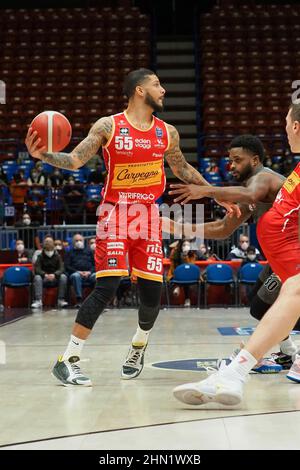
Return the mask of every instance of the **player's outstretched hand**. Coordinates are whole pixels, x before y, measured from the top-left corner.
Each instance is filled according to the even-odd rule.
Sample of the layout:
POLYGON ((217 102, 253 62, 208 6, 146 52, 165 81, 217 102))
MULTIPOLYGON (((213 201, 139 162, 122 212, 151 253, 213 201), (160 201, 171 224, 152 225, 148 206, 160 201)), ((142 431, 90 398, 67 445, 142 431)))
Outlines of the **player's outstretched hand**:
MULTIPOLYGON (((168 193, 177 197, 173 200, 182 204, 186 204, 191 200, 197 199, 201 199, 205 197, 209 197, 211 187, 205 185, 201 186, 193 184, 171 184, 169 187, 173 189, 168 193)), ((238 218, 241 216, 241 212, 239 206, 235 203, 224 201, 220 201, 216 200, 217 203, 222 206, 227 210, 229 217, 237 216, 238 218)))
POLYGON ((185 204, 191 200, 207 197, 207 186, 201 186, 193 184, 171 184, 169 187, 173 189, 168 193, 177 197, 173 201, 182 203, 180 204, 185 204))
POLYGON ((222 206, 226 209, 229 216, 230 217, 237 216, 238 219, 241 215, 240 207, 237 204, 230 202, 216 200, 217 203, 222 206))

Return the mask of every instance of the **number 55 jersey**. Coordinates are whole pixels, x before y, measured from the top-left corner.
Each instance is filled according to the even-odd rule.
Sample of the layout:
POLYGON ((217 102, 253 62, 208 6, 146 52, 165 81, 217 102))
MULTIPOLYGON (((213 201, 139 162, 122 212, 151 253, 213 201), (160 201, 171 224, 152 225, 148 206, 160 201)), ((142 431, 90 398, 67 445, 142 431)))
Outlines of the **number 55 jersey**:
POLYGON ((108 173, 102 194, 103 199, 99 207, 95 258, 97 278, 108 276, 128 276, 128 267, 135 276, 162 282, 163 269, 162 262, 163 255, 161 244, 161 234, 158 208, 155 202, 162 194, 165 188, 164 154, 169 145, 169 136, 166 124, 154 115, 150 127, 145 130, 135 127, 130 121, 128 115, 124 112, 113 116, 113 128, 111 138, 103 148, 103 154, 106 167, 108 173))

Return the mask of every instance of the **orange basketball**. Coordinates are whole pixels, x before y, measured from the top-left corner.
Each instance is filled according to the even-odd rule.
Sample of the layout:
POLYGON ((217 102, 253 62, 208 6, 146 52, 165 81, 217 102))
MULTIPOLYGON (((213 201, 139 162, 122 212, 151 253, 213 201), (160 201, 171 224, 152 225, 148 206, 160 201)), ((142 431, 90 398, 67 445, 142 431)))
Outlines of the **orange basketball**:
POLYGON ((64 149, 69 143, 71 138, 72 130, 70 123, 66 117, 62 114, 58 112, 54 111, 44 111, 36 116, 33 120, 30 126, 35 131, 37 131, 39 139, 41 137, 41 146, 46 146, 48 152, 58 152, 64 149))

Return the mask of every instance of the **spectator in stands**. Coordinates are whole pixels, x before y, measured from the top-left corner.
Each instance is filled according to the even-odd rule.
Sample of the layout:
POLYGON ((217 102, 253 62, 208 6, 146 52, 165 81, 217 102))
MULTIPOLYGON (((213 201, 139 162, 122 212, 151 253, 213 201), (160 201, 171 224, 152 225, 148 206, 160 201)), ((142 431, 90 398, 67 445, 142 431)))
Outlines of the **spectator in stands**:
MULTIPOLYGON (((32 258, 32 264, 35 264, 39 255, 42 253, 42 248, 40 249, 36 249, 38 250, 34 251, 32 258)), ((44 237, 44 241, 48 238, 53 238, 51 234, 50 233, 48 234, 44 237)), ((57 250, 58 252, 59 255, 61 253, 57 250)), ((57 249, 56 247, 56 245, 55 244, 55 249, 57 249)), ((63 257, 62 258, 63 260, 63 257)))
POLYGON ((246 264, 249 263, 256 263, 259 261, 258 256, 258 254, 255 246, 251 245, 247 248, 246 253, 246 257, 242 262, 241 267, 246 264))
POLYGON ((39 224, 31 221, 31 217, 28 213, 24 213, 21 220, 17 222, 14 226, 18 228, 18 238, 24 241, 25 246, 29 249, 40 249, 41 246, 39 238, 37 234, 37 230, 36 228, 39 224))
POLYGON ((35 300, 32 304, 32 308, 41 308, 42 306, 43 286, 50 287, 58 285, 58 307, 62 308, 67 306, 66 298, 67 277, 64 273, 64 265, 62 259, 55 249, 53 237, 47 236, 44 240, 43 245, 43 249, 41 253, 38 257, 34 266, 34 275, 35 273, 33 284, 34 284, 35 300))
POLYGON ((54 188, 58 188, 62 186, 63 184, 64 178, 59 168, 55 168, 53 173, 49 176, 48 181, 49 179, 49 185, 54 188))
POLYGON ((15 208, 17 217, 19 217, 23 210, 26 194, 27 196, 27 186, 23 170, 18 170, 20 171, 16 172, 10 184, 10 191, 12 198, 13 204, 15 208))
POLYGON ((43 176, 45 180, 45 185, 48 184, 48 174, 44 172, 43 166, 43 162, 41 161, 37 161, 35 165, 35 168, 39 176, 39 177, 43 176))
MULTIPOLYGON (((243 260, 247 258, 247 250, 249 246, 249 240, 248 236, 241 234, 239 238, 239 242, 238 247, 234 247, 227 256, 225 260, 243 260)), ((255 249, 256 250, 257 258, 261 260, 264 258, 260 254, 259 250, 255 249)))
MULTIPOLYGON (((242 262, 240 268, 241 268, 245 265, 251 263, 259 263, 257 251, 255 246, 250 245, 247 249, 246 252, 246 257, 242 262)), ((245 297, 244 301, 248 307, 252 296, 253 286, 254 285, 244 285, 244 286, 240 288, 245 292, 245 297)))
POLYGON ((45 202, 46 192, 46 186, 47 178, 43 175, 39 175, 34 168, 32 174, 37 175, 34 180, 31 176, 28 180, 28 184, 27 203, 31 213, 35 220, 37 220, 41 223, 43 219, 43 210, 45 202), (45 184, 43 183, 45 180, 45 184))
POLYGON ((82 292, 83 285, 92 286, 95 284, 95 278, 96 280, 94 257, 92 251, 88 248, 84 248, 84 237, 78 233, 73 236, 73 248, 66 254, 65 261, 66 271, 69 277, 71 283, 74 288, 77 302, 76 306, 79 308, 82 302, 83 295, 82 292))
POLYGON ((84 208, 85 200, 85 193, 83 188, 81 184, 76 184, 75 180, 73 176, 69 176, 66 184, 64 185, 62 197, 63 209, 65 216, 65 221, 72 223, 82 223, 82 213, 84 208))
POLYGON ((219 167, 217 161, 214 159, 212 159, 210 164, 206 169, 206 170, 204 171, 209 172, 219 173, 219 167))
POLYGON ((216 260, 220 260, 220 259, 215 253, 211 253, 211 247, 207 246, 204 244, 200 244, 199 250, 197 252, 199 262, 200 261, 205 261, 210 260, 214 261, 216 260))
POLYGON ((27 185, 30 186, 37 185, 45 187, 46 185, 46 178, 43 173, 39 172, 35 166, 31 171, 30 174, 29 178, 27 180, 27 185))
POLYGON ((203 261, 207 260, 209 257, 208 247, 204 244, 200 244, 200 246, 198 252, 198 260, 203 261))
POLYGON ((93 253, 95 252, 96 244, 96 240, 95 238, 91 238, 90 240, 89 238, 88 244, 90 249, 93 253))
POLYGON ((18 257, 18 262, 19 264, 30 263, 31 261, 31 255, 30 250, 25 249, 25 246, 23 240, 19 239, 16 242, 16 249, 18 257))
POLYGON ((97 165, 96 169, 89 174, 87 181, 88 184, 103 184, 105 180, 106 171, 103 162, 103 160, 101 159, 102 161, 97 165))
POLYGON ((60 256, 61 256, 63 260, 64 259, 65 253, 64 247, 63 245, 63 241, 59 239, 54 240, 55 248, 60 256))

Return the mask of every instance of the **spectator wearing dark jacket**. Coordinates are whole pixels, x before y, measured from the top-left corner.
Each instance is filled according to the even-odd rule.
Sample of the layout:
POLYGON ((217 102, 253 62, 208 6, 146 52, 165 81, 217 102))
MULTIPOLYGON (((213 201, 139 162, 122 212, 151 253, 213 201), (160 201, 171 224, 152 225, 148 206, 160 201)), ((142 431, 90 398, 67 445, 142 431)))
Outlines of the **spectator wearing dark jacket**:
MULTIPOLYGON (((248 236, 241 234, 239 238, 239 240, 238 247, 234 247, 227 256, 225 260, 235 260, 237 259, 242 261, 243 260, 247 258, 247 250, 249 246, 249 240, 248 236)), ((255 249, 256 257, 257 255, 257 260, 262 260, 263 258, 260 253, 258 249, 255 249)))
POLYGON ((67 283, 67 277, 64 273, 64 265, 62 259, 55 249, 53 237, 45 237, 43 244, 43 250, 39 255, 34 266, 34 284, 35 300, 32 305, 32 308, 41 308, 42 306, 43 286, 58 286, 58 307, 64 307, 68 304, 65 300, 67 283))
POLYGON ((94 257, 92 251, 84 247, 84 240, 81 234, 75 234, 73 238, 73 248, 66 254, 65 261, 66 271, 69 276, 70 281, 74 288, 77 301, 77 308, 81 305, 83 295, 82 292, 83 285, 90 286, 94 286, 96 277, 94 257))

